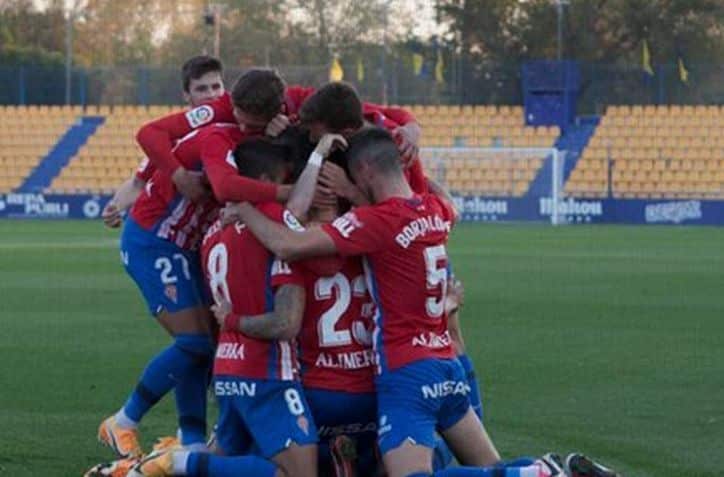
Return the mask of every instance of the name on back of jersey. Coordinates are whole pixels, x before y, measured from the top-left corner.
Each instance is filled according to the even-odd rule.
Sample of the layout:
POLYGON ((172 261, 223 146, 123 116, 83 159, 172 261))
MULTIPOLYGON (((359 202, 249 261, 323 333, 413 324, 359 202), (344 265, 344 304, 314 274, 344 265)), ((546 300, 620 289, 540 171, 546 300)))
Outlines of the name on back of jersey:
POLYGON ((333 353, 321 352, 318 356, 314 366, 319 368, 340 369, 351 370, 362 369, 368 367, 376 366, 376 356, 373 350, 367 349, 358 351, 333 353))
POLYGON ((406 249, 417 239, 426 235, 432 232, 442 232, 449 233, 451 228, 451 223, 442 218, 437 214, 417 218, 409 222, 395 238, 396 242, 402 247, 406 249))

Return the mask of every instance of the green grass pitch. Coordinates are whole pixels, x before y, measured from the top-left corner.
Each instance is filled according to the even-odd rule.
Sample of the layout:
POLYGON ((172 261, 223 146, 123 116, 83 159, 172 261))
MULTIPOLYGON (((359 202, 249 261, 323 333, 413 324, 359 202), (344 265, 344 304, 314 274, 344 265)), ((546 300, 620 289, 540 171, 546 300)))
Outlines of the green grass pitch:
MULTIPOLYGON (((551 449, 562 453, 578 449, 601 459, 630 477, 716 476, 724 472, 724 228, 561 226, 460 225, 449 246, 455 270, 466 284, 466 302, 462 317, 467 346, 482 380, 487 427, 504 456, 538 455, 551 449)), ((105 230, 99 222, 48 222, 0 221, 0 476, 78 476, 91 465, 110 457, 109 451, 95 443, 97 423, 120 406, 146 361, 168 340, 146 314, 139 293, 123 272, 116 247, 117 232, 105 230)), ((172 400, 167 398, 142 424, 144 442, 175 431, 172 400)))

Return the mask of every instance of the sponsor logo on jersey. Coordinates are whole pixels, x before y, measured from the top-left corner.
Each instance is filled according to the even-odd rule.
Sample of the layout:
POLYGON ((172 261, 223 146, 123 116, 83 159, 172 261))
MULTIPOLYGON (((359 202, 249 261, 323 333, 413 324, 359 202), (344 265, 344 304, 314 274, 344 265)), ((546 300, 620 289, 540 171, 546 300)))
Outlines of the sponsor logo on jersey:
POLYGON ((460 381, 451 381, 446 381, 435 383, 431 385, 425 385, 421 386, 421 392, 424 399, 436 399, 452 395, 466 395, 471 391, 470 387, 466 382, 460 381))
POLYGON ((353 212, 349 212, 333 221, 332 226, 345 238, 349 238, 351 233, 357 228, 361 228, 363 225, 356 216, 353 212))
POLYGON ((256 383, 249 383, 242 381, 218 381, 214 383, 215 396, 227 396, 254 397, 256 393, 256 383))
POLYGON ((684 201, 650 204, 645 207, 645 219, 647 223, 651 223, 670 222, 678 224, 686 220, 694 220, 701 219, 703 215, 701 208, 701 201, 684 201))
POLYGON ((420 346, 433 349, 441 349, 450 346, 451 342, 449 331, 447 331, 441 335, 431 332, 424 332, 412 338, 412 346, 420 346))
POLYGON ((236 359, 241 360, 245 359, 245 352, 244 345, 239 343, 219 343, 216 354, 216 358, 221 359, 236 359))
POLYGON ((202 105, 187 112, 185 116, 191 128, 196 128, 209 122, 212 120, 214 113, 213 108, 208 105, 202 105))
POLYGON ((362 350, 362 351, 331 353, 320 352, 315 362, 315 367, 322 368, 353 370, 374 366, 376 363, 375 354, 373 350, 362 350))
POLYGON ((440 232, 449 233, 451 226, 450 222, 443 219, 436 214, 418 218, 408 223, 396 237, 395 240, 403 248, 408 248, 413 241, 432 232, 440 232))
POLYGON ((357 434, 367 432, 374 432, 377 430, 377 426, 375 422, 371 422, 367 423, 357 423, 335 426, 321 426, 318 430, 318 437, 323 438, 332 437, 340 435, 346 435, 357 434))

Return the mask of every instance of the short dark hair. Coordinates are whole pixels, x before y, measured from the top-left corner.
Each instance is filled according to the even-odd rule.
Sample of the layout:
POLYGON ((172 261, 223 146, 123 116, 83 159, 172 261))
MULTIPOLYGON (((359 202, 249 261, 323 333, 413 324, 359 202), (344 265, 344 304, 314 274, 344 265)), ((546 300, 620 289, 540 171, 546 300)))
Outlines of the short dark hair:
POLYGON ((363 162, 368 164, 375 168, 378 172, 385 174, 402 173, 399 149, 394 139, 387 130, 377 127, 368 127, 362 129, 351 137, 348 142, 349 146, 346 152, 349 170, 353 170, 359 166, 363 162))
POLYGON ((235 162, 240 175, 255 179, 259 179, 265 173, 271 180, 280 182, 285 179, 289 168, 290 148, 286 145, 264 137, 254 137, 239 143, 233 153, 235 162))
POLYGON ((300 110, 300 118, 304 124, 320 122, 334 133, 349 128, 358 129, 363 126, 363 112, 362 103, 356 90, 352 85, 342 82, 330 82, 320 88, 304 101, 300 110))
POLYGON ((233 104, 246 113, 261 117, 266 120, 271 120, 280 112, 283 104, 286 85, 276 70, 257 68, 243 73, 237 80, 232 88, 231 95, 233 104))
POLYGON ((214 57, 206 55, 198 55, 190 58, 184 63, 181 70, 183 91, 188 93, 189 91, 190 83, 192 79, 198 79, 210 72, 216 72, 223 73, 223 66, 220 60, 214 57))

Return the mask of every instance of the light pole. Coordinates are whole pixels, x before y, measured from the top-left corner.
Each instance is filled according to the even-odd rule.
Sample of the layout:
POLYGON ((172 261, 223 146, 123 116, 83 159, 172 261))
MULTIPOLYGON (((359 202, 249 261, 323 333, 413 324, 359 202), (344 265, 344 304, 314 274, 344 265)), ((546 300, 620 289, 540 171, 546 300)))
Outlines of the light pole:
POLYGON ((557 8, 557 58, 560 62, 563 58, 563 14, 564 6, 570 5, 570 0, 556 0, 557 8))
POLYGON ((205 15, 205 20, 207 24, 213 24, 214 28, 214 55, 216 58, 220 58, 220 47, 221 33, 220 29, 221 25, 221 18, 225 5, 218 3, 210 3, 207 12, 205 15))
POLYGON ((383 24, 382 47, 381 63, 382 97, 382 103, 387 105, 388 97, 387 64, 387 38, 389 18, 389 10, 391 3, 395 0, 388 0, 384 2, 383 11, 383 24))

